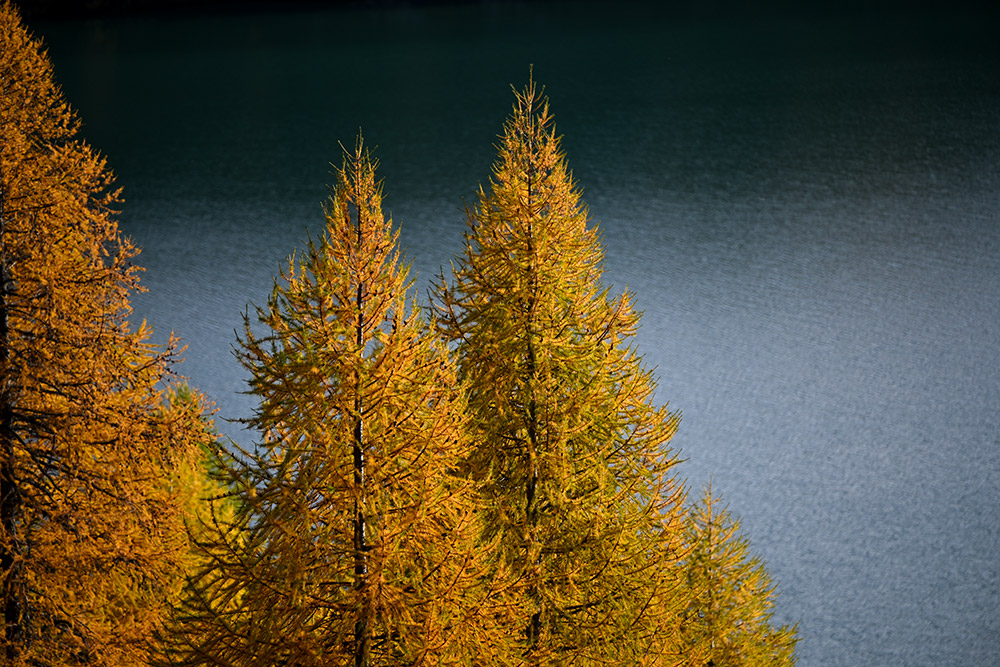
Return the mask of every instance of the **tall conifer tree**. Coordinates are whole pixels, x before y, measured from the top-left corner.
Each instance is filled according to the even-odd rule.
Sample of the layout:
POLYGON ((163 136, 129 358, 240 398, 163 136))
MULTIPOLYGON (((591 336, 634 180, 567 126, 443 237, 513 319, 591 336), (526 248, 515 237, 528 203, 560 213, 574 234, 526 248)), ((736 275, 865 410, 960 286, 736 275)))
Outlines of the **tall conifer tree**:
POLYGON ((40 43, 28 34, 11 4, 0 3, 0 618, 0 662, 6 665, 137 665, 147 660, 147 639, 160 624, 170 596, 180 582, 186 545, 183 527, 184 500, 178 474, 190 464, 205 433, 200 412, 167 407, 162 384, 175 351, 172 343, 165 352, 150 344, 148 328, 129 325, 129 295, 137 286, 134 247, 122 237, 112 214, 119 198, 104 160, 77 137, 79 122, 63 99, 40 43))
POLYGON ((691 665, 725 667, 777 667, 794 665, 795 661, 796 627, 784 625, 776 628, 772 622, 775 594, 775 587, 759 558, 750 553, 748 540, 741 534, 739 520, 721 507, 708 486, 700 500, 690 511, 686 531, 690 552, 685 565, 687 587, 691 592, 691 599, 682 624, 682 650, 691 665))
POLYGON ((457 344, 461 377, 467 385, 476 445, 467 466, 486 499, 485 525, 501 545, 492 556, 497 578, 510 583, 510 604, 521 614, 514 629, 523 663, 532 665, 670 664, 683 595, 676 579, 680 550, 682 489, 670 478, 677 459, 668 447, 679 417, 653 402, 654 380, 631 343, 639 320, 629 293, 614 298, 602 283, 603 249, 567 167, 547 104, 532 80, 516 97, 513 113, 506 122, 489 190, 480 190, 478 205, 470 212, 465 255, 455 264, 453 285, 442 284, 438 299, 443 331, 457 344))
POLYGON ((455 465, 466 453, 464 402, 446 346, 431 334, 419 310, 407 301, 407 269, 398 262, 397 233, 381 213, 381 187, 371 160, 359 141, 355 150, 347 155, 326 210, 326 230, 319 243, 310 243, 301 260, 292 259, 264 309, 258 309, 261 332, 247 322, 239 356, 252 375, 251 391, 261 402, 252 423, 264 439, 248 462, 227 461, 228 483, 240 488, 232 521, 216 520, 215 539, 202 542, 206 565, 193 579, 186 606, 178 615, 178 630, 170 657, 174 664, 260 667, 283 664, 336 666, 489 664, 497 632, 487 635, 478 612, 475 497, 470 484, 455 475, 455 465))

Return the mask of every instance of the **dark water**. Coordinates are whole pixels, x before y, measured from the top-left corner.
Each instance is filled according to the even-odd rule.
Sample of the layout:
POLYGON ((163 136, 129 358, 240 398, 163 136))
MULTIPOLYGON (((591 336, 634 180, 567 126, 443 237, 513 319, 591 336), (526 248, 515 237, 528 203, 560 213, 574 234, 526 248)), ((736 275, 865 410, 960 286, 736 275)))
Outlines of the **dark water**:
POLYGON ((494 142, 512 102, 509 84, 523 85, 530 65, 549 93, 569 159, 607 244, 607 282, 632 288, 646 313, 638 342, 660 379, 659 397, 685 413, 677 444, 688 459, 683 472, 695 487, 713 479, 781 584, 778 617, 800 622, 800 665, 994 665, 1000 646, 1000 92, 994 26, 975 16, 703 17, 657 15, 637 4, 627 13, 583 4, 538 5, 483 4, 474 7, 41 24, 66 93, 85 119, 87 138, 107 154, 127 192, 122 227, 142 245, 148 292, 135 300, 136 312, 164 333, 175 329, 190 345, 183 371, 231 418, 249 413, 240 372, 229 352, 247 302, 263 303, 281 260, 320 226, 329 164, 361 127, 381 158, 388 206, 399 225, 421 288, 461 248, 462 204, 488 176, 494 142))

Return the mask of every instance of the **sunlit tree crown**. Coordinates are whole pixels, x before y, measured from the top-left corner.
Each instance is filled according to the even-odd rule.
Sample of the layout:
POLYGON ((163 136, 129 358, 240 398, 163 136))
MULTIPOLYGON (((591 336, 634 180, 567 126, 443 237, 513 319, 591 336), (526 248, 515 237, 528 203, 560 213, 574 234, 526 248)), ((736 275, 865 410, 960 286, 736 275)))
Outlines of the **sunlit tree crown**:
POLYGON ((166 383, 178 347, 172 339, 164 350, 152 344, 147 327, 131 325, 129 297, 138 288, 134 246, 120 234, 113 213, 120 200, 105 160, 77 136, 79 122, 62 97, 41 44, 27 33, 11 3, 0 3, 0 615, 0 662, 9 665, 137 665, 148 660, 149 639, 162 625, 168 603, 180 584, 187 551, 183 519, 190 501, 181 480, 207 438, 204 401, 194 395, 185 410, 171 404, 166 383))
POLYGON ((520 652, 528 664, 641 664, 666 651, 663 638, 673 636, 666 611, 679 603, 672 565, 679 549, 679 506, 684 494, 669 476, 676 459, 667 446, 679 417, 653 402, 654 381, 631 346, 638 320, 628 293, 614 298, 602 283, 603 249, 566 164, 547 103, 533 81, 515 96, 514 110, 506 122, 489 188, 480 191, 477 205, 470 212, 465 256, 453 266, 454 280, 438 290, 443 332, 457 344, 461 377, 467 382, 476 446, 467 467, 489 502, 485 526, 501 541, 494 563, 515 578, 514 604, 521 610, 520 652))
POLYGON ((251 375, 251 391, 261 402, 252 424, 263 438, 256 453, 243 463, 234 457, 223 463, 239 508, 231 520, 216 519, 202 547, 208 562, 190 588, 172 657, 174 664, 197 665, 443 665, 474 664, 477 656, 488 660, 500 638, 481 609, 479 560, 474 541, 479 533, 473 488, 454 473, 466 453, 465 404, 446 346, 431 334, 420 310, 407 301, 407 271, 399 262, 397 233, 381 213, 381 186, 375 177, 376 165, 360 142, 347 154, 326 208, 326 228, 319 242, 310 242, 301 258, 292 258, 264 308, 258 309, 256 329, 248 320, 238 354, 251 375))
POLYGON ((683 652, 692 665, 755 667, 793 665, 797 631, 794 626, 775 626, 772 621, 776 589, 759 558, 751 553, 748 540, 741 533, 739 520, 721 505, 708 486, 690 513, 685 532, 690 551, 684 566, 687 586, 692 595, 682 623, 683 652))

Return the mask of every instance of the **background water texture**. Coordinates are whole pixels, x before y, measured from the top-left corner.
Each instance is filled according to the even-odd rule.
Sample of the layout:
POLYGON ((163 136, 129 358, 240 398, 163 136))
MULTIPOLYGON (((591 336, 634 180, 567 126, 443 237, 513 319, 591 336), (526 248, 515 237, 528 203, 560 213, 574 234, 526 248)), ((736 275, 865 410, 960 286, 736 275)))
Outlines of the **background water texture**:
MULTIPOLYGON (((86 139, 108 155, 126 195, 122 226, 142 247, 148 292, 135 300, 135 309, 165 336, 173 328, 191 345, 182 372, 217 401, 224 418, 252 411, 231 346, 248 302, 263 303, 284 257, 320 230, 330 164, 361 128, 381 159, 387 206, 398 224, 421 291, 462 245, 463 204, 489 176, 496 136, 530 67, 546 86, 572 167, 607 244, 607 282, 634 290, 645 313, 638 344, 660 379, 658 396, 685 415, 675 443, 687 459, 681 470, 696 490, 711 478, 780 582, 779 619, 800 621, 800 665, 993 665, 1000 650, 1000 97, 995 26, 974 15, 696 16, 653 12, 645 5, 487 3, 470 6, 47 23, 34 27, 46 39, 67 97, 82 114, 86 139)), ((222 426, 232 437, 249 442, 235 425, 222 426)))

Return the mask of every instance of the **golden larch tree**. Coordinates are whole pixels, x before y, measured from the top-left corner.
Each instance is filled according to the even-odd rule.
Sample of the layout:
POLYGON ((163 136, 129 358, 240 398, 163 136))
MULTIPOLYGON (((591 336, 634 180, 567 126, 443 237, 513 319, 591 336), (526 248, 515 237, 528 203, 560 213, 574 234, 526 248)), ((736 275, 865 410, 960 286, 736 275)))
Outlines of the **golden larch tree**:
POLYGON ((360 141, 346 156, 326 208, 326 229, 318 243, 311 241, 300 260, 293 256, 256 323, 247 322, 238 354, 251 375, 250 390, 261 402, 251 423, 262 437, 254 453, 224 460, 225 484, 237 490, 232 520, 214 518, 214 539, 201 541, 206 564, 193 578, 186 605, 181 609, 169 660, 178 665, 314 666, 448 665, 489 663, 500 633, 488 630, 475 541, 479 532, 472 485, 457 475, 456 465, 466 453, 465 404, 446 345, 434 336, 421 311, 408 298, 408 269, 398 260, 398 233, 381 212, 382 189, 371 158, 360 141))
POLYGON ((179 474, 190 465, 205 434, 204 406, 183 411, 169 406, 164 381, 177 349, 173 342, 164 350, 152 345, 148 328, 129 324, 129 295, 138 288, 133 246, 121 236, 112 212, 119 199, 104 159, 77 137, 79 122, 62 97, 40 42, 29 35, 11 3, 0 4, 0 616, 0 662, 6 665, 137 665, 147 661, 148 639, 159 626, 180 582, 187 545, 182 521, 187 501, 179 474))
POLYGON ((777 589, 759 558, 750 552, 748 540, 741 534, 739 520, 720 504, 708 485, 699 501, 690 510, 685 531, 690 551, 684 567, 687 586, 691 593, 691 600, 684 614, 682 629, 682 651, 692 667, 781 667, 795 664, 794 650, 797 639, 796 626, 774 626, 772 620, 777 589))
POLYGON ((484 524, 500 547, 491 554, 495 581, 507 581, 519 661, 529 665, 609 665, 670 664, 683 596, 677 577, 681 547, 683 488, 672 477, 677 458, 668 446, 680 416, 653 402, 655 382, 632 344, 639 320, 629 293, 614 297, 602 283, 603 249, 561 151, 548 104, 532 80, 520 93, 504 128, 489 189, 480 189, 477 205, 470 211, 465 254, 454 264, 451 284, 442 278, 437 300, 442 330, 456 345, 461 378, 466 385, 476 447, 466 465, 485 499, 484 524))

